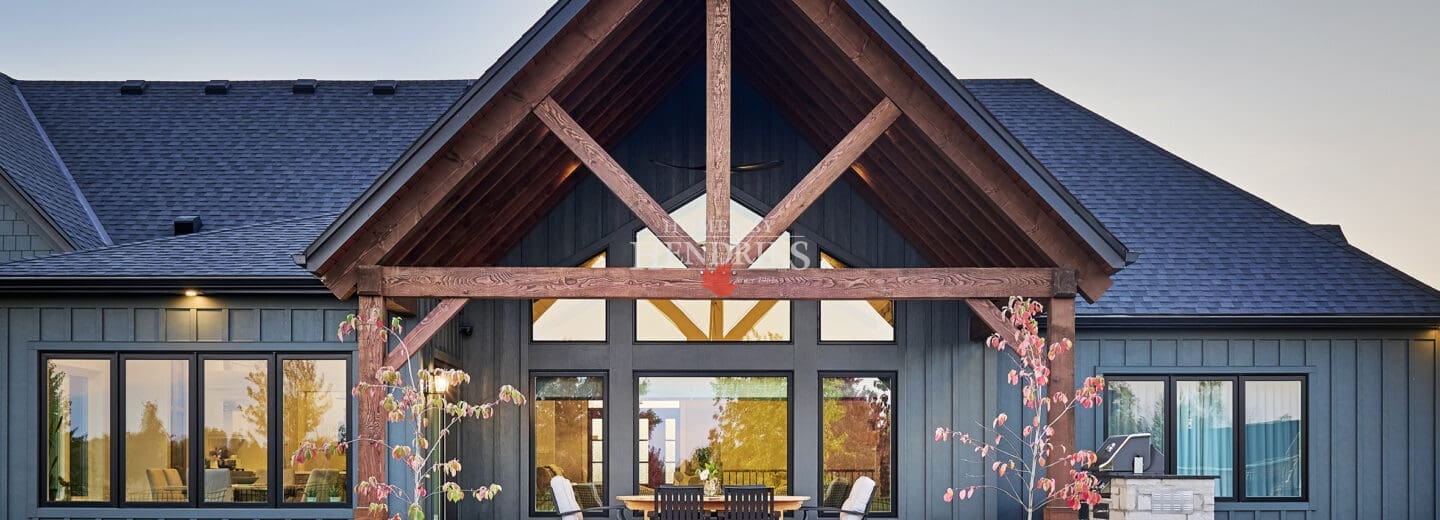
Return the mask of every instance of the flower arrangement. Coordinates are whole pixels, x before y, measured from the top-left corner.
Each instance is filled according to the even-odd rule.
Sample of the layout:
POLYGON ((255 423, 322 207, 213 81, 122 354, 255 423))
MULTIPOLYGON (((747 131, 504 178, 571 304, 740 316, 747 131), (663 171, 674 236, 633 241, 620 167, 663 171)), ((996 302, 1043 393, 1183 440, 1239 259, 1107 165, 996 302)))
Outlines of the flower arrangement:
POLYGON ((1011 425, 1007 413, 999 413, 988 426, 978 423, 979 435, 959 432, 946 427, 935 428, 934 439, 938 442, 955 442, 965 446, 983 461, 990 461, 989 468, 998 478, 994 485, 977 484, 947 488, 942 498, 947 502, 972 498, 979 491, 989 487, 1019 504, 1029 518, 1053 502, 1062 502, 1071 509, 1079 509, 1082 504, 1096 505, 1101 498, 1096 489, 1099 480, 1085 469, 1096 462, 1096 454, 1085 450, 1072 450, 1054 439, 1055 425, 1078 407, 1090 408, 1101 403, 1104 389, 1104 378, 1090 377, 1070 395, 1063 391, 1050 392, 1050 365, 1073 350, 1072 339, 1064 338, 1047 346, 1040 334, 1036 318, 1044 309, 1037 301, 1012 297, 1003 313, 1007 320, 1019 333, 1018 344, 1013 345, 996 334, 987 339, 987 346, 1007 354, 1016 367, 1007 374, 1007 383, 1020 389, 1023 404, 1022 417, 1024 426, 1017 432, 1011 425), (1062 485, 1046 475, 1051 468, 1066 468, 1072 482, 1062 485))

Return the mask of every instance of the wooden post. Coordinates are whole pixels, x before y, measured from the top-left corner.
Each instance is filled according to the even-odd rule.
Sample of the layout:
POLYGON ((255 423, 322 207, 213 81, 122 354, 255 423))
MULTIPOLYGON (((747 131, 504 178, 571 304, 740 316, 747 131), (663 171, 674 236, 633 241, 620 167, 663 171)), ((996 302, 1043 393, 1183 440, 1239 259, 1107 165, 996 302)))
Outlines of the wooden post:
MULTIPOLYGON (((358 439, 363 439, 354 446, 356 476, 354 482, 359 483, 373 477, 379 482, 385 482, 385 447, 373 440, 386 440, 385 414, 381 405, 383 394, 363 391, 358 394, 358 439)), ((386 312, 384 298, 378 294, 364 295, 359 296, 359 315, 361 323, 357 328, 358 342, 358 379, 367 383, 378 383, 375 377, 384 360, 386 347, 386 341, 381 329, 366 322, 372 314, 378 315, 381 323, 385 323, 386 312)), ((368 509, 369 501, 358 498, 355 502, 354 516, 356 520, 378 520, 386 516, 379 513, 372 514, 368 509)))
POLYGON ((707 46, 706 53, 707 99, 706 222, 706 248, 707 266, 713 267, 727 261, 729 254, 730 229, 731 117, 731 17, 730 0, 707 0, 707 46))
MULTIPOLYGON (((1053 343, 1067 338, 1075 341, 1075 302, 1074 295, 1059 295, 1049 300, 1047 324, 1047 343, 1053 343)), ((1072 351, 1068 357, 1061 358, 1052 364, 1050 388, 1056 391, 1070 393, 1076 388, 1075 365, 1076 352, 1072 351)), ((1072 412, 1062 420, 1055 424, 1055 433, 1051 440, 1058 446, 1067 446, 1070 450, 1079 449, 1076 445, 1076 414, 1072 412)), ((1048 520, 1077 520, 1078 512, 1071 510, 1063 504, 1053 504, 1045 511, 1044 518, 1048 520)), ((1066 486, 1072 481, 1067 467, 1053 466, 1048 470, 1048 476, 1054 479, 1057 486, 1066 486)), ((1054 421, 1054 416, 1058 414, 1058 410, 1052 409, 1050 420, 1054 421)))

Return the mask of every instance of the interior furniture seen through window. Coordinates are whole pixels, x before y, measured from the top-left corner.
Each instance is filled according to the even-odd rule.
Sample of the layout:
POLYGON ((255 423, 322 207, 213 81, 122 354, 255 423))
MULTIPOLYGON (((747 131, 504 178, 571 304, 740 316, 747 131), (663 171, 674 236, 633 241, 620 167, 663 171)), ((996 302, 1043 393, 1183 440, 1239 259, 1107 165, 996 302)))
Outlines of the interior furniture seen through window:
POLYGON ((45 463, 41 477, 45 504, 219 506, 323 505, 327 507, 349 507, 349 460, 343 455, 294 465, 289 456, 305 441, 319 444, 348 437, 350 373, 348 354, 317 355, 259 353, 224 355, 179 353, 46 354, 42 356, 48 390, 41 418, 47 426, 40 449, 45 463), (123 438, 112 438, 111 431, 123 432, 123 438), (192 447, 192 439, 201 439, 200 447, 192 447), (112 473, 111 460, 120 464, 112 473))
POLYGON ((579 375, 538 375, 534 377, 532 444, 535 478, 532 496, 533 511, 552 512, 556 510, 551 480, 560 475, 571 481, 577 502, 582 509, 606 506, 605 461, 604 378, 600 375, 583 374, 579 375))
POLYGON ((894 423, 893 376, 822 376, 821 381, 821 446, 822 466, 819 505, 840 508, 849 494, 851 486, 861 477, 868 477, 876 482, 870 510, 875 513, 894 513, 894 423))
MULTIPOLYGON (((603 341, 607 340, 606 329, 606 304, 604 299, 551 299, 533 300, 531 307, 531 340, 536 341, 603 341)), ((606 268, 606 253, 602 252, 579 265, 580 267, 599 268, 606 268)))
POLYGON ((773 487, 777 495, 786 495, 789 489, 790 433, 789 381, 787 377, 748 375, 686 376, 641 376, 637 382, 638 407, 637 412, 637 488, 641 494, 652 494, 658 485, 702 485, 698 472, 708 463, 719 465, 722 485, 761 485, 773 487))
POLYGON ((1306 411, 1304 376, 1124 376, 1108 375, 1105 405, 1106 436, 1147 432, 1166 455, 1166 467, 1178 475, 1217 475, 1217 496, 1239 500, 1293 500, 1305 497, 1306 411))

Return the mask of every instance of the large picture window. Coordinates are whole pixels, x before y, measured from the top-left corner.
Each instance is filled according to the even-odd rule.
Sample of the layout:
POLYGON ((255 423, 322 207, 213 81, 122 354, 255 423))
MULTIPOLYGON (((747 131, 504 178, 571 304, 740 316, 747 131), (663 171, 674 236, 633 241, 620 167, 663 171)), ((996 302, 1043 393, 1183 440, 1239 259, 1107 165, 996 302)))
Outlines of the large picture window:
POLYGON ((894 422, 893 377, 888 376, 827 376, 821 378, 821 454, 822 460, 820 505, 827 507, 841 507, 856 479, 867 476, 876 482, 870 511, 881 514, 894 513, 894 422))
POLYGON ((534 377, 532 445, 535 476, 535 487, 533 494, 533 510, 537 512, 556 512, 550 480, 558 476, 571 481, 576 499, 582 509, 606 505, 605 468, 605 378, 597 373, 576 375, 546 375, 534 377))
POLYGON ((1107 379, 1105 410, 1106 435, 1149 433, 1166 456, 1166 468, 1180 475, 1217 475, 1217 497, 1239 500, 1292 500, 1305 498, 1305 378, 1301 376, 1187 376, 1133 377, 1109 375, 1107 379))
POLYGON ((637 440, 637 489, 644 494, 653 493, 655 486, 670 484, 681 485, 701 485, 699 471, 708 463, 718 464, 722 485, 763 485, 775 488, 775 494, 787 494, 789 489, 790 441, 789 379, 782 376, 638 377, 637 440))
POLYGON ((237 355, 174 354, 43 355, 48 392, 42 419, 48 428, 41 447, 45 504, 83 503, 113 505, 272 506, 284 503, 323 503, 331 507, 347 507, 349 499, 348 461, 344 456, 318 459, 296 468, 287 457, 304 441, 320 443, 348 437, 350 373, 348 355, 251 354, 237 355), (111 431, 121 432, 121 438, 111 439, 111 431), (199 439, 201 445, 192 448, 192 439, 199 439))

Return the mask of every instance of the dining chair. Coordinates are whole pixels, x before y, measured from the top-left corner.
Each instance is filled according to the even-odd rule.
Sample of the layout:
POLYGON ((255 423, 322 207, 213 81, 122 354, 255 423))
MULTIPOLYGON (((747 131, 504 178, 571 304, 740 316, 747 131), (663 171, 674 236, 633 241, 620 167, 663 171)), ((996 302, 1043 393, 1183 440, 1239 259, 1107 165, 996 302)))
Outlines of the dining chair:
POLYGON ((797 518, 812 518, 824 514, 838 513, 839 520, 863 520, 867 518, 873 497, 875 482, 869 477, 861 476, 851 485, 849 494, 840 508, 817 506, 808 506, 800 508, 796 513, 797 518))
POLYGON ((655 488, 656 515, 651 517, 654 520, 702 520, 707 516, 704 507, 703 486, 680 486, 662 485, 655 488))
POLYGON ((611 518, 620 519, 627 510, 623 505, 604 507, 581 508, 574 492, 574 484, 563 476, 556 476, 551 479, 550 484, 556 510, 559 517, 564 520, 583 520, 586 512, 608 512, 611 518))
POLYGON ((774 503, 774 488, 763 486, 724 486, 723 491, 725 502, 720 517, 725 520, 775 520, 774 503))

